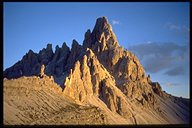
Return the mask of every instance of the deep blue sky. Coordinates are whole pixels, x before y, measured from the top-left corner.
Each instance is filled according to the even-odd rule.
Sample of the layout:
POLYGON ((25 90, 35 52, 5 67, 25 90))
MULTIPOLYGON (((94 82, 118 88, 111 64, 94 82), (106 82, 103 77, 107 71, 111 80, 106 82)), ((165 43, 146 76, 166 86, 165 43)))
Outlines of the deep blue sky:
POLYGON ((106 16, 111 24, 116 35, 120 45, 136 54, 145 68, 147 74, 151 74, 152 80, 159 82, 164 90, 174 95, 185 97, 189 97, 189 17, 189 3, 185 2, 160 3, 158 2, 154 3, 150 2, 138 3, 76 3, 32 3, 26 2, 28 3, 17 2, 19 3, 4 3, 3 11, 4 51, 4 70, 14 64, 19 60, 31 49, 35 52, 37 52, 46 46, 47 43, 52 43, 54 51, 57 44, 61 47, 63 42, 66 42, 70 48, 72 40, 76 39, 81 45, 84 38, 84 34, 87 29, 93 29, 96 19, 102 16, 106 16))

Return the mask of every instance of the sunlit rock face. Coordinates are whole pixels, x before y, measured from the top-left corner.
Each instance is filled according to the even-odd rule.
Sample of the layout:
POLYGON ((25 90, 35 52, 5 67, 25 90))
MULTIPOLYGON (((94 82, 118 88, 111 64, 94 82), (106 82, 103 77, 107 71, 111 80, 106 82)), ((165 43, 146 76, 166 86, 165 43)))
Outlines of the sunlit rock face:
POLYGON ((152 81, 150 75, 146 76, 145 71, 138 59, 134 54, 120 46, 111 26, 106 17, 101 17, 97 19, 93 30, 87 30, 82 46, 75 40, 72 41, 71 50, 64 42, 61 48, 57 45, 54 53, 52 50, 52 45, 48 43, 47 47, 42 49, 39 53, 35 53, 31 50, 19 61, 11 67, 4 71, 4 99, 5 107, 9 107, 4 112, 4 124, 26 124, 30 123, 35 124, 48 124, 52 121, 57 124, 86 124, 85 118, 91 124, 166 124, 189 123, 189 103, 188 99, 178 98, 170 95, 163 91, 160 84, 152 81), (36 109, 33 110, 38 110, 39 106, 48 109, 52 103, 55 104, 49 112, 45 112, 46 115, 58 115, 58 118, 51 119, 47 119, 43 113, 42 118, 46 119, 40 122, 40 117, 35 119, 36 115, 32 109, 31 111, 25 110, 27 106, 23 106, 22 102, 26 102, 21 97, 25 97, 29 95, 29 99, 34 99, 27 105, 36 109), (31 114, 29 120, 20 119, 13 114, 17 115, 21 112, 20 108, 25 111, 24 115, 31 114), (9 113, 8 111, 13 108, 8 105, 9 102, 13 102, 17 105, 14 106, 16 113, 9 113), (87 117, 77 113, 73 113, 71 110, 83 112, 87 117), (21 98, 21 102, 14 102, 14 101, 17 96, 21 98), (40 96, 42 101, 47 101, 46 103, 42 102, 38 106, 38 103, 40 96), (39 96, 35 97, 32 94, 27 92, 33 92, 39 96), (19 88, 25 88, 21 94, 19 88), (14 91, 13 96, 8 92, 14 91), (89 115, 92 115, 90 120, 88 120, 89 115), (14 116, 14 123, 11 122, 14 116), (13 117, 7 116, 11 114, 13 115, 13 117), (45 98, 50 96, 51 95, 50 99, 45 98), (43 94, 39 94, 42 90, 43 94), (15 89, 13 84, 13 83, 15 83, 15 89), (68 120, 66 122, 65 116, 68 120))

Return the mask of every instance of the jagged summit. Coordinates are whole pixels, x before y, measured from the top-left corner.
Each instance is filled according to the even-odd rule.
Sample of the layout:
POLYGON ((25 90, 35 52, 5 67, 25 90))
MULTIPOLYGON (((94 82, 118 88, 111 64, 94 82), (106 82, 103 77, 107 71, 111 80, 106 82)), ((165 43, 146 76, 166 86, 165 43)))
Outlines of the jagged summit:
POLYGON ((117 48, 119 45, 116 37, 114 33, 113 32, 112 28, 108 21, 106 17, 101 17, 96 20, 96 23, 92 32, 92 34, 90 30, 87 30, 86 34, 85 32, 85 38, 83 42, 83 46, 86 47, 88 47, 94 49, 94 51, 99 51, 101 52, 105 50, 117 48))
POLYGON ((105 17, 101 17, 97 19, 96 22, 96 23, 92 32, 92 33, 97 34, 95 33, 100 34, 102 34, 104 31, 104 34, 107 34, 107 32, 112 31, 112 27, 111 26, 108 22, 107 18, 105 17))
MULTIPOLYGON (((85 34, 85 39, 82 47, 75 39, 72 41, 72 45, 71 50, 64 42, 61 48, 57 45, 56 48, 55 53, 53 53, 51 44, 47 44, 47 49, 43 48, 38 54, 30 50, 28 54, 23 57, 23 59, 11 67, 5 70, 4 77, 11 78, 16 78, 24 76, 38 75, 41 65, 45 65, 45 73, 54 77, 56 82, 63 88, 68 85, 64 85, 65 81, 67 80, 67 76, 71 74, 71 69, 74 70, 78 69, 78 73, 74 74, 76 75, 81 72, 87 72, 84 74, 92 74, 88 77, 86 76, 86 80, 78 83, 87 86, 83 84, 86 82, 94 84, 94 88, 98 87, 98 81, 104 81, 104 76, 98 78, 93 75, 98 71, 98 73, 103 74, 100 72, 107 72, 103 73, 115 80, 115 86, 121 90, 127 96, 131 98, 146 98, 144 97, 139 97, 142 93, 148 97, 148 93, 152 93, 153 89, 155 90, 160 86, 154 86, 152 89, 151 85, 157 85, 152 82, 148 83, 148 79, 145 75, 145 72, 137 57, 130 52, 125 50, 119 46, 116 38, 111 26, 108 21, 106 17, 101 17, 96 20, 95 26, 92 32, 89 29, 85 34), (82 56, 87 62, 85 64, 84 60, 81 66, 82 56), (137 89, 138 93, 130 90, 137 89), (81 68, 79 69, 77 68, 78 64, 81 68), (90 78, 91 82, 87 82, 90 78)), ((78 78, 77 75, 73 77, 78 78)), ((79 81, 78 79, 75 81, 79 81)))
MULTIPOLYGON (((98 70, 98 66, 102 68, 101 72, 106 71, 109 76, 112 76, 115 81, 116 86, 122 91, 129 97, 137 98, 139 93, 133 93, 132 89, 137 87, 140 93, 143 91, 141 87, 140 89, 137 85, 141 84, 141 86, 145 87, 144 91, 147 93, 152 91, 152 88, 147 85, 152 84, 147 82, 147 77, 145 76, 145 72, 142 66, 137 58, 130 52, 123 49, 119 46, 116 38, 114 32, 113 34, 112 28, 108 21, 106 17, 101 17, 96 20, 95 26, 92 32, 89 29, 85 34, 85 39, 82 46, 75 40, 72 41, 72 45, 71 50, 64 42, 61 48, 57 44, 56 48, 55 53, 53 53, 51 44, 47 44, 47 49, 43 48, 38 54, 31 51, 25 56, 22 60, 11 67, 5 70, 4 77, 11 78, 16 78, 24 76, 38 75, 41 65, 44 64, 45 66, 45 74, 54 76, 56 82, 63 87, 65 87, 64 85, 66 77, 71 73, 71 69, 75 70, 77 65, 77 61, 81 62, 82 57, 85 55, 88 57, 88 61, 92 61, 86 63, 89 65, 83 64, 83 67, 90 68, 90 71, 88 71, 88 74, 92 73, 93 75, 98 70), (89 52, 93 56, 95 56, 91 59, 89 52), (134 84, 129 85, 131 82, 134 84)), ((90 78, 94 84, 99 85, 93 81, 101 81, 98 77, 91 76, 90 78)), ((85 68, 81 68, 81 70, 85 68)))
MULTIPOLYGON (((23 80, 35 81, 34 85, 40 83, 46 85, 46 81, 50 81, 49 78, 56 83, 62 88, 60 92, 67 97, 71 98, 75 103, 83 105, 93 105, 98 107, 109 114, 109 118, 115 117, 122 118, 121 122, 134 124, 143 123, 175 123, 179 122, 184 123, 189 122, 188 119, 189 115, 187 114, 188 106, 184 105, 184 109, 177 104, 186 104, 185 101, 175 98, 163 91, 159 83, 152 81, 150 75, 146 76, 145 71, 138 59, 135 55, 119 46, 117 39, 106 17, 101 17, 96 20, 95 26, 93 30, 87 30, 82 46, 75 39, 72 42, 71 50, 64 42, 61 48, 57 45, 54 53, 52 50, 52 45, 47 43, 47 47, 39 51, 39 53, 35 53, 31 50, 19 61, 11 67, 5 70, 3 74, 5 78, 11 79, 13 78, 17 78, 15 81, 21 82, 23 80), (185 112, 179 112, 175 114, 177 110, 185 112), (22 76, 29 76, 29 79, 24 77, 22 76), (40 73, 41 78, 38 77, 40 73), (179 116, 174 116, 179 114, 179 116)), ((113 122, 117 119, 112 118, 109 122, 113 122)), ((5 79, 7 85, 10 81, 5 79)))

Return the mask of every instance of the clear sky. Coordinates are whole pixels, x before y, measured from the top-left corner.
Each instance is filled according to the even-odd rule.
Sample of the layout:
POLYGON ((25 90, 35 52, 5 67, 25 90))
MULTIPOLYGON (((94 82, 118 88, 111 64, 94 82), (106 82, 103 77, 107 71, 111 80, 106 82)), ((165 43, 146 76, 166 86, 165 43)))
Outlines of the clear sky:
POLYGON ((189 23, 189 2, 167 2, 163 3, 159 2, 147 2, 135 3, 131 2, 123 3, 88 3, 84 2, 80 3, 52 3, 33 3, 28 2, 26 3, 19 2, 15 3, 3 3, 3 33, 4 43, 3 45, 4 49, 3 54, 4 52, 3 62, 4 70, 14 64, 19 60, 31 49, 35 52, 39 52, 41 49, 46 47, 47 43, 52 43, 54 51, 56 45, 62 46, 63 42, 66 42, 70 48, 72 41, 75 38, 81 45, 84 38, 84 34, 88 29, 92 30, 98 17, 106 16, 112 26, 120 45, 136 54, 146 71, 146 74, 150 74, 153 81, 158 81, 166 92, 170 93, 177 96, 189 97, 189 34, 190 30, 189 23))

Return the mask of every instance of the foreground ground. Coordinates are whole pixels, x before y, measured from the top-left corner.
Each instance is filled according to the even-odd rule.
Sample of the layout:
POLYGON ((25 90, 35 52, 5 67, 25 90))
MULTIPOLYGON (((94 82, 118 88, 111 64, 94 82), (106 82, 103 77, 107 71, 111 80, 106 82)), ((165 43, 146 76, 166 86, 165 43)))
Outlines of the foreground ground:
POLYGON ((38 78, 40 77, 22 77, 18 79, 14 79, 10 80, 4 79, 3 88, 3 123, 6 125, 13 125, 18 124, 31 125, 35 124, 44 125, 57 125, 80 124, 185 124, 189 123, 189 101, 186 99, 173 97, 173 96, 168 97, 165 99, 158 97, 161 102, 157 105, 156 109, 151 109, 142 106, 134 101, 128 100, 126 101, 130 104, 126 107, 129 107, 132 115, 126 118, 122 116, 117 113, 110 111, 104 103, 95 96, 89 98, 86 103, 78 103, 66 96, 62 93, 62 89, 55 83, 52 77, 38 78))

